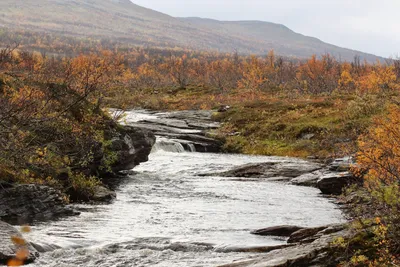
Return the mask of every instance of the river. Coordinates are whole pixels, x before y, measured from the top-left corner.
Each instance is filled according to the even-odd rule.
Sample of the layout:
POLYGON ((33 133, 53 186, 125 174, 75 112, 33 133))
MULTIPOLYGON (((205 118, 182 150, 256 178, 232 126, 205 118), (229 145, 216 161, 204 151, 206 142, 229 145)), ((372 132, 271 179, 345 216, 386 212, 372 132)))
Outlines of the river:
POLYGON ((33 226, 31 233, 27 236, 29 240, 44 245, 49 243, 61 248, 43 254, 31 267, 113 266, 117 267, 130 266, 174 266, 178 267, 197 266, 216 266, 251 257, 253 253, 230 252, 234 248, 277 245, 286 243, 284 239, 251 235, 249 231, 261 228, 284 224, 310 227, 343 222, 343 214, 329 198, 321 197, 319 189, 295 186, 277 182, 271 182, 261 179, 241 179, 211 176, 202 177, 198 174, 225 171, 237 166, 250 163, 286 161, 295 162, 301 160, 289 158, 204 153, 183 151, 181 146, 160 138, 148 162, 140 165, 117 187, 117 199, 110 205, 79 205, 75 207, 81 212, 80 216, 71 217, 52 222, 39 223, 33 226))

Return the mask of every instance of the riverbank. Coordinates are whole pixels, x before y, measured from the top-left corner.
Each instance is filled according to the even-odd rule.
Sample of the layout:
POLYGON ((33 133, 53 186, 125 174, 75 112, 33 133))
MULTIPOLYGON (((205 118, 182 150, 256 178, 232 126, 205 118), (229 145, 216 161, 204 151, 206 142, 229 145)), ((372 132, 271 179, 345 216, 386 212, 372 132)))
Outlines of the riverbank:
POLYGON ((84 266, 95 266, 95 259, 99 257, 105 266, 115 260, 130 262, 127 266, 134 260, 139 265, 156 264, 151 253, 141 261, 138 252, 144 249, 156 254, 163 263, 178 266, 188 266, 187 255, 193 255, 198 263, 204 261, 203 266, 215 266, 242 258, 256 257, 285 245, 287 238, 270 236, 262 237, 253 236, 250 232, 261 227, 275 226, 280 223, 297 225, 308 229, 319 228, 334 222, 340 222, 335 206, 330 199, 319 197, 318 189, 289 185, 288 181, 304 180, 304 175, 315 176, 318 171, 323 172, 328 171, 323 164, 308 162, 301 159, 201 153, 189 153, 199 147, 202 152, 207 145, 204 141, 196 145, 199 136, 206 136, 207 132, 216 130, 217 125, 211 121, 211 111, 206 117, 202 111, 204 120, 195 122, 200 116, 198 112, 161 113, 148 112, 140 113, 128 113, 124 120, 124 124, 152 128, 154 133, 164 133, 163 137, 158 140, 150 157, 151 161, 137 166, 131 174, 119 181, 120 185, 116 187, 117 197, 109 206, 74 206, 81 212, 80 216, 37 224, 28 235, 29 240, 40 241, 36 246, 52 248, 43 252, 36 266, 46 266, 51 262, 62 260, 76 264, 81 258, 71 255, 77 249, 88 259, 84 266), (247 162, 252 166, 265 166, 267 161, 270 168, 260 168, 258 178, 252 170, 253 177, 236 177, 232 175, 218 175, 219 171, 232 172, 232 170, 243 169, 241 165, 247 162), (195 138, 178 139, 176 134, 182 132, 195 138), (92 246, 102 246, 101 252, 92 251, 92 246), (116 255, 112 256, 106 253, 110 249, 116 250, 116 255), (105 222, 109 232, 103 232, 105 222), (162 236, 167 239, 154 239, 155 236, 162 236), (178 257, 171 263, 171 256, 178 257), (170 135, 165 133, 172 130, 174 134, 170 135), (205 172, 213 174, 204 177, 205 172), (82 237, 82 242, 74 237, 82 237), (139 259, 134 259, 132 255, 136 255, 139 259), (171 255, 166 254, 170 250, 171 255))
MULTIPOLYGON (((217 138, 224 142, 224 152, 260 155, 288 156, 305 158, 310 157, 317 157, 321 159, 343 157, 357 152, 357 139, 371 124, 375 116, 383 113, 390 102, 398 96, 394 95, 374 95, 370 94, 362 95, 343 92, 337 92, 327 95, 320 94, 316 95, 303 93, 290 92, 272 93, 267 91, 242 89, 230 89, 222 92, 217 89, 192 86, 188 86, 184 89, 164 88, 129 93, 124 99, 124 105, 129 107, 171 111, 176 110, 202 110, 219 109, 227 112, 219 112, 214 114, 214 119, 221 123, 222 127, 216 132, 217 138)), ((116 106, 120 105, 119 100, 112 98, 107 98, 106 102, 116 106)))

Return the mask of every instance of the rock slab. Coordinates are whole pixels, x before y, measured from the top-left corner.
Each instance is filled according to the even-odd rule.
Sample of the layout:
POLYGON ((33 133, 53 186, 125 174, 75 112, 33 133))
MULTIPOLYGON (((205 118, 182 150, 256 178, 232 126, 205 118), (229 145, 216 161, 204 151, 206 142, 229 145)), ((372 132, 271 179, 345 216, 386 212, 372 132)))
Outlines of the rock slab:
POLYGON ((243 260, 220 266, 221 267, 278 267, 297 266, 301 267, 318 266, 330 266, 328 260, 329 254, 327 253, 330 248, 330 244, 339 237, 350 238, 351 236, 351 232, 343 227, 328 227, 328 228, 314 234, 319 229, 315 229, 308 234, 304 234, 304 238, 309 238, 311 242, 301 243, 297 243, 293 246, 285 247, 281 249, 276 249, 261 256, 257 256, 247 260, 243 260))
POLYGON ((63 216, 76 215, 77 213, 66 205, 67 204, 64 197, 59 191, 47 186, 28 184, 24 185, 17 185, 10 188, 0 189, 0 219, 7 222, 20 225, 29 223, 36 220, 48 220, 63 216))
POLYGON ((276 226, 262 229, 256 230, 251 232, 251 234, 263 236, 271 236, 288 237, 295 232, 305 228, 296 226, 284 225, 282 226, 276 226))

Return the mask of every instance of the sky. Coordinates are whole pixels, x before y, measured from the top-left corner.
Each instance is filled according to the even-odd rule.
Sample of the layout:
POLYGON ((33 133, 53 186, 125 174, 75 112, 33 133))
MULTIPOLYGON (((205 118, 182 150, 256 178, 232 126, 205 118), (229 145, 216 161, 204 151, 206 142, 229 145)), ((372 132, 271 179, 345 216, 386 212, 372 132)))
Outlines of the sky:
POLYGON ((400 0, 131 0, 136 4, 146 7, 177 17, 199 17, 223 20, 259 20, 283 24, 295 31, 302 34, 319 38, 325 42, 348 48, 362 51, 385 57, 396 57, 400 55, 400 0))

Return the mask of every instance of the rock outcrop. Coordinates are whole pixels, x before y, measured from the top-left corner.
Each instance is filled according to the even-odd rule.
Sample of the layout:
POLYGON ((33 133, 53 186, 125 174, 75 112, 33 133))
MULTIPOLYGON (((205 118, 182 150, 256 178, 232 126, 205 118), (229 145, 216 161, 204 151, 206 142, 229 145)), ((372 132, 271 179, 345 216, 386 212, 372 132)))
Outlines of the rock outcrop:
POLYGON ((200 176, 238 177, 241 178, 258 178, 267 179, 270 181, 281 181, 288 182, 294 185, 303 186, 316 187, 320 189, 323 194, 332 195, 338 195, 342 193, 343 188, 357 181, 356 180, 350 171, 351 167, 355 164, 352 158, 347 157, 345 158, 337 159, 329 165, 324 165, 309 161, 294 160, 289 162, 280 160, 262 163, 248 164, 234 168, 228 171, 217 173, 200 174, 200 176))
POLYGON ((354 178, 352 174, 348 172, 341 172, 339 173, 330 173, 323 176, 319 179, 317 183, 317 187, 320 189, 323 194, 336 195, 340 195, 342 192, 343 188, 344 188, 354 182, 354 178))
POLYGON ((20 224, 25 224, 37 220, 46 220, 53 219, 60 216, 68 216, 77 214, 76 212, 67 206, 64 196, 58 191, 50 187, 46 186, 29 184, 25 185, 18 185, 3 189, 0 189, 0 219, 11 223, 20 224))
POLYGON ((291 180, 291 184, 300 186, 317 187, 317 183, 320 178, 325 174, 323 169, 312 172, 304 174, 297 177, 291 180))
POLYGON ((109 139, 111 140, 111 148, 112 152, 116 153, 116 160, 112 166, 112 170, 115 172, 126 170, 130 170, 141 163, 148 161, 148 157, 156 140, 154 134, 150 131, 135 127, 128 126, 124 126, 119 128, 117 132, 112 135, 109 139))
POLYGON ((254 257, 248 260, 242 260, 229 264, 220 267, 245 267, 249 266, 254 267, 275 267, 298 266, 332 266, 328 264, 334 264, 331 260, 328 252, 331 248, 331 243, 340 237, 350 238, 352 234, 351 231, 346 229, 344 225, 335 225, 316 228, 304 228, 293 233, 289 239, 292 240, 292 245, 279 248, 275 248, 271 251, 260 256, 254 257))
POLYGON ((103 186, 96 186, 94 189, 94 193, 92 197, 91 198, 92 201, 98 202, 102 202, 106 203, 110 202, 116 198, 116 193, 113 191, 103 186))
POLYGON ((23 254, 24 259, 19 259, 24 263, 30 263, 34 261, 39 255, 35 248, 27 242, 24 239, 21 234, 17 229, 10 225, 4 222, 0 221, 0 265, 6 265, 10 259, 11 260, 15 258, 18 252, 21 252, 18 254, 23 254))
POLYGON ((318 180, 316 186, 320 189, 323 194, 336 195, 340 195, 343 189, 349 185, 356 182, 356 179, 350 171, 352 166, 356 164, 352 157, 345 157, 343 158, 335 159, 331 164, 327 166, 327 170, 324 173, 318 180))
POLYGON ((211 120, 213 111, 188 111, 180 111, 164 113, 150 113, 143 110, 143 114, 146 119, 138 119, 134 116, 139 111, 133 112, 133 117, 130 121, 129 112, 126 120, 128 124, 139 128, 149 130, 157 136, 162 138, 166 138, 170 141, 180 143, 187 151, 191 151, 193 147, 196 152, 221 152, 222 142, 211 137, 209 137, 210 132, 219 128, 220 124, 211 120))

